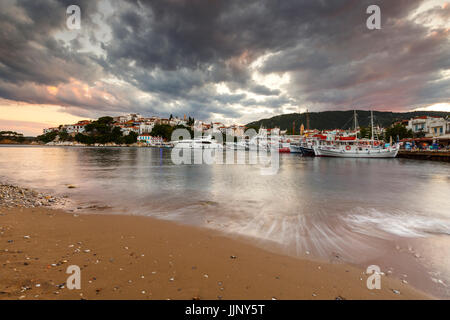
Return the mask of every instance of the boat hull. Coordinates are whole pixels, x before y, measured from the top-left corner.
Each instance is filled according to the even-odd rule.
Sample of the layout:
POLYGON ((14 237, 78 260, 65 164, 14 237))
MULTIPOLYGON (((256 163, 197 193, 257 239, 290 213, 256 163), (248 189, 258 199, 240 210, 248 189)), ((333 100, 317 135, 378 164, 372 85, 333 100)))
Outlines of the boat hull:
POLYGON ((315 152, 314 149, 305 147, 300 147, 301 152, 303 156, 315 156, 315 152))
POLYGON ((290 148, 290 153, 303 153, 300 146, 296 145, 292 145, 291 143, 290 148))
POLYGON ((331 157, 354 158, 396 158, 398 151, 398 149, 376 149, 370 150, 358 151, 332 150, 324 149, 319 147, 315 147, 314 149, 316 156, 327 157, 331 157))

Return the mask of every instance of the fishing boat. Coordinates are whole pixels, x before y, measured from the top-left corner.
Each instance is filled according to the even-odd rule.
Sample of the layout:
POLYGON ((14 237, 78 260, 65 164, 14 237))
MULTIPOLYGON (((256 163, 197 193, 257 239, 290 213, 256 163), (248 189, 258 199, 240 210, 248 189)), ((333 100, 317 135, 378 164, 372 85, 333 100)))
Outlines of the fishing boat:
POLYGON ((355 158, 395 158, 399 150, 398 145, 395 145, 387 147, 382 147, 380 146, 376 147, 368 145, 364 145, 358 144, 356 140, 355 143, 336 143, 330 146, 315 146, 314 151, 316 156, 336 157, 355 158))
POLYGON ((314 146, 318 146, 322 144, 325 140, 326 141, 327 137, 323 135, 314 135, 314 136, 307 138, 306 138, 302 141, 301 142, 299 147, 301 152, 303 156, 315 156, 314 146))
POLYGON ((374 135, 373 116, 373 112, 371 112, 371 124, 372 132, 370 140, 361 139, 357 139, 357 137, 341 137, 337 139, 330 145, 318 145, 313 147, 316 156, 336 157, 353 158, 394 158, 398 155, 399 148, 399 144, 384 144, 374 140, 374 135))

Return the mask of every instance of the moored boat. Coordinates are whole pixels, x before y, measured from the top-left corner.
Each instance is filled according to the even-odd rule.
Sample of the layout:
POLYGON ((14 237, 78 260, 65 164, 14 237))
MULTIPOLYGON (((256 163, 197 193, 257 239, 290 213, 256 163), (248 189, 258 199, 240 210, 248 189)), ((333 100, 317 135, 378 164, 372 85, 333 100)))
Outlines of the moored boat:
POLYGON ((336 157, 353 158, 395 158, 400 148, 396 145, 387 147, 388 148, 377 147, 358 145, 353 145, 347 144, 345 145, 319 146, 314 146, 314 151, 316 156, 336 157))
POLYGON ((315 152, 313 148, 305 147, 306 146, 301 146, 299 147, 303 156, 315 156, 315 152))
POLYGON ((297 144, 290 143, 289 150, 290 148, 290 153, 297 153, 301 154, 303 153, 301 149, 301 146, 297 144))
POLYGON ((223 145, 219 143, 217 143, 211 136, 207 136, 205 137, 200 137, 192 139, 181 140, 173 142, 174 147, 178 148, 187 149, 223 149, 223 145))
MULTIPOLYGON (((317 145, 313 147, 316 156, 336 157, 353 158, 394 158, 398 155, 399 148, 399 144, 383 144, 378 141, 375 141, 374 137, 373 112, 371 112, 371 124, 372 132, 370 140, 362 139, 357 139, 357 137, 341 137, 330 144, 326 145, 317 145)), ((356 113, 355 115, 355 128, 356 126, 356 113)))

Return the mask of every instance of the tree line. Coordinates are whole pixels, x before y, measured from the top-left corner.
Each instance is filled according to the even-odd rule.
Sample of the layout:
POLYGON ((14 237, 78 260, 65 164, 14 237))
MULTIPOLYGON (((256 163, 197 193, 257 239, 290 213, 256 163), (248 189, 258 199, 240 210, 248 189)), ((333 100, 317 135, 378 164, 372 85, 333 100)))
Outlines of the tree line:
POLYGON ((121 128, 113 125, 114 121, 112 117, 106 116, 98 119, 85 126, 85 133, 78 133, 74 136, 72 136, 64 129, 60 126, 60 131, 52 131, 37 137, 37 139, 45 143, 47 143, 55 140, 58 135, 60 141, 74 141, 85 144, 91 145, 96 143, 103 144, 109 143, 124 144, 132 144, 136 142, 138 134, 134 132, 131 132, 127 135, 123 135, 121 128))

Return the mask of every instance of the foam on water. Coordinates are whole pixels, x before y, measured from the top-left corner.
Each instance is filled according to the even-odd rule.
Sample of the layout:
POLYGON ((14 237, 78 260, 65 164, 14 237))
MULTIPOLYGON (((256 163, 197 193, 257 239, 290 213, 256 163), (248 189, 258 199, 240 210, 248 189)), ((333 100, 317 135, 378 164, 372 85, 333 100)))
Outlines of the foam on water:
POLYGON ((404 237, 428 237, 432 235, 450 235, 450 219, 443 217, 429 216, 415 212, 405 212, 400 210, 392 211, 381 211, 374 208, 365 209, 360 207, 355 209, 349 214, 343 217, 343 219, 353 231, 372 236, 381 236, 377 230, 381 230, 389 234, 404 237))

